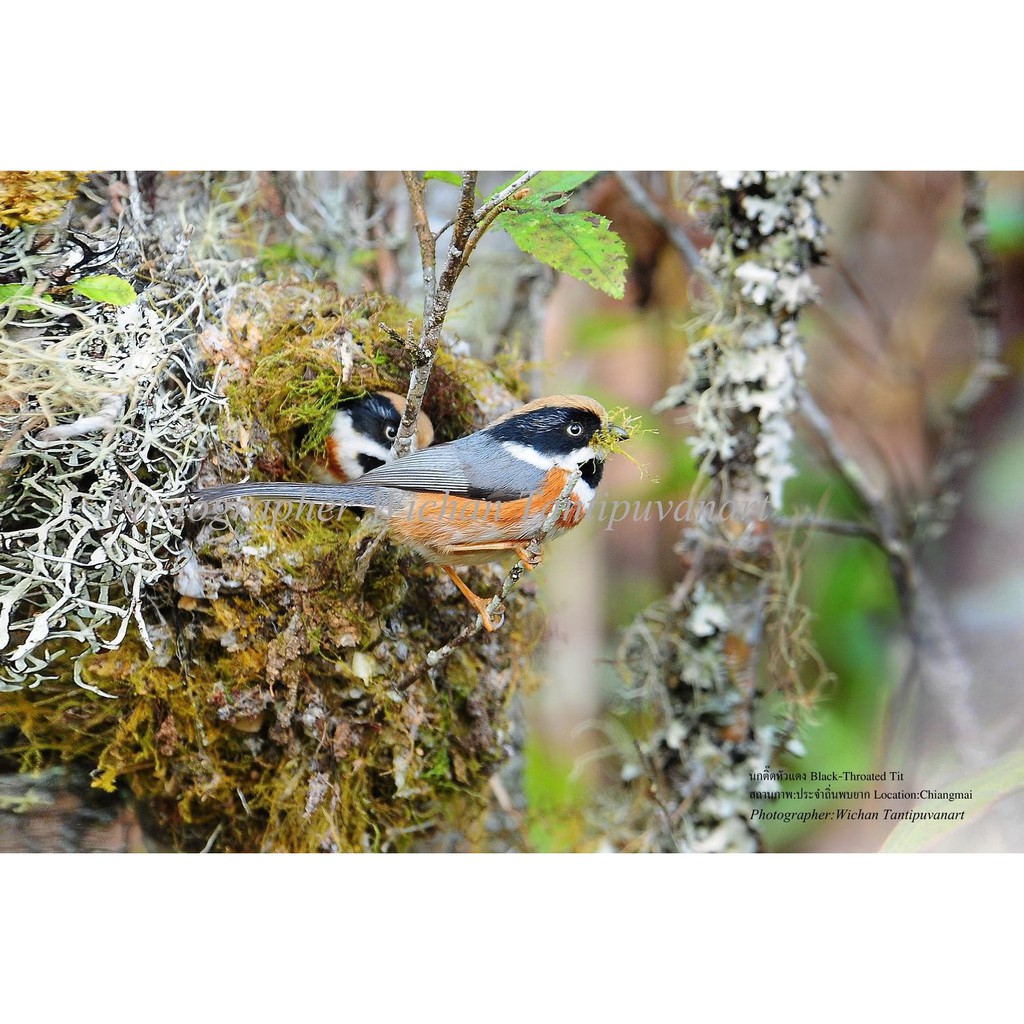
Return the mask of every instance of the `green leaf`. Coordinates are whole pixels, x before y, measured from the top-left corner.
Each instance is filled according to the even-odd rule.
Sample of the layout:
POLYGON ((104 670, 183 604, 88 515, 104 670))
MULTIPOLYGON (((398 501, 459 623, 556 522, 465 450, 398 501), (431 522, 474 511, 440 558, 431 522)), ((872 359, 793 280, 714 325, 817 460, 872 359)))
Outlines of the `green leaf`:
POLYGON ((597 171, 543 171, 528 182, 525 187, 530 189, 533 195, 540 197, 557 193, 570 192, 580 187, 596 175, 597 171))
POLYGON ((583 281, 615 298, 621 299, 624 294, 627 263, 626 248, 621 238, 611 229, 608 219, 591 212, 577 211, 561 214, 548 207, 542 206, 508 210, 496 219, 495 224, 507 231, 519 248, 559 271, 583 281))
POLYGON ((424 180, 437 180, 459 187, 461 186, 462 180, 461 176, 458 172, 433 170, 424 172, 424 180))
MULTIPOLYGON (((22 284, 14 284, 0 285, 0 303, 8 303, 13 299, 25 296, 24 300, 16 303, 16 309, 24 311, 39 309, 39 304, 34 300, 33 287, 29 284, 22 284)), ((43 297, 49 300, 49 295, 43 297)))
POLYGON ((882 852, 917 852, 931 845, 980 815, 998 800, 1024 786, 1024 751, 1016 751, 1009 754, 995 765, 964 780, 941 786, 943 791, 971 791, 972 799, 953 801, 938 799, 925 801, 914 809, 919 811, 966 810, 964 820, 925 819, 914 821, 902 821, 892 831, 881 848, 882 852))
MULTIPOLYGON (((596 175, 597 171, 541 171, 523 187, 529 190, 529 194, 514 203, 518 209, 541 203, 545 197, 570 192, 584 184, 596 175)), ((492 198, 513 183, 521 174, 517 174, 514 178, 510 179, 492 193, 492 198)))
POLYGON ((71 286, 72 291, 92 300, 103 302, 118 306, 129 305, 137 299, 137 295, 129 282, 114 275, 104 274, 83 278, 71 286))

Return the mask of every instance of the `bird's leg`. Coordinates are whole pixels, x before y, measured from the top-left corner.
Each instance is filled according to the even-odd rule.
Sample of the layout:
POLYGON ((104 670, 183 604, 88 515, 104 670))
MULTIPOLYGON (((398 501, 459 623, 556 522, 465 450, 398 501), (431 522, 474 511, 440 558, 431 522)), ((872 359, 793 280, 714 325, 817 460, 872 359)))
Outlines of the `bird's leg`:
POLYGON ((538 567, 541 563, 543 558, 543 554, 542 550, 538 550, 535 556, 531 552, 528 544, 523 544, 519 545, 515 545, 512 549, 528 571, 532 571, 538 567))
POLYGON ((494 631, 497 627, 492 621, 488 613, 487 608, 489 601, 476 595, 450 566, 442 565, 443 570, 455 584, 466 599, 476 610, 480 616, 484 629, 489 632, 494 631))

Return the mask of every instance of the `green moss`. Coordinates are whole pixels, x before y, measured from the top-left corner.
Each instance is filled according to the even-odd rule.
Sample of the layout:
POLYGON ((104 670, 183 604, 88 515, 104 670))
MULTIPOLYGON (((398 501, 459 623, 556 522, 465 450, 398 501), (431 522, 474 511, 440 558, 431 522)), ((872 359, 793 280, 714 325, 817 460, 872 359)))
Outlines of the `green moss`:
MULTIPOLYGON (((374 390, 393 390, 404 395, 412 365, 411 350, 394 336, 406 337, 409 325, 418 337, 421 318, 390 298, 378 295, 342 296, 331 283, 262 285, 227 321, 227 345, 249 364, 228 388, 230 413, 251 432, 257 471, 272 478, 296 479, 304 456, 322 453, 338 403, 374 390)), ((523 392, 521 361, 506 354, 499 370, 473 359, 456 356, 443 347, 438 353, 422 409, 432 419, 438 441, 459 437, 483 426, 477 399, 498 387, 518 396, 523 392)))
MULTIPOLYGON (((361 583, 355 566, 373 531, 370 519, 347 512, 330 519, 277 520, 256 506, 218 535, 204 529, 193 541, 199 560, 227 581, 212 601, 180 597, 168 586, 157 596, 168 628, 151 653, 137 637, 82 662, 85 681, 117 698, 105 699, 74 687, 0 694, 0 721, 16 727, 19 737, 5 752, 25 769, 73 761, 90 768, 97 788, 131 791, 150 834, 175 850, 236 850, 397 850, 421 848, 437 836, 460 836, 463 847, 483 842, 489 778, 506 757, 508 705, 542 631, 541 615, 522 593, 511 598, 504 628, 465 646, 446 664, 399 692, 394 681, 468 622, 473 614, 442 571, 385 542, 378 548, 361 583)), ((341 298, 331 285, 261 287, 249 309, 237 310, 226 326, 235 372, 224 442, 268 473, 296 479, 302 449, 290 433, 312 427, 340 398, 370 387, 402 387, 407 355, 379 326, 403 329, 407 312, 382 298, 341 298), (328 342, 347 332, 358 348, 347 381, 328 342)), ((442 439, 477 427, 479 392, 497 386, 482 364, 443 352, 438 360, 425 405, 442 439)), ((468 576, 480 593, 497 589, 498 574, 480 568, 468 576)), ((232 464, 222 451, 215 454, 220 466, 232 464)))
POLYGON ((77 172, 53 171, 0 171, 0 225, 11 228, 46 223, 57 218, 77 193, 79 186, 88 176, 77 172))

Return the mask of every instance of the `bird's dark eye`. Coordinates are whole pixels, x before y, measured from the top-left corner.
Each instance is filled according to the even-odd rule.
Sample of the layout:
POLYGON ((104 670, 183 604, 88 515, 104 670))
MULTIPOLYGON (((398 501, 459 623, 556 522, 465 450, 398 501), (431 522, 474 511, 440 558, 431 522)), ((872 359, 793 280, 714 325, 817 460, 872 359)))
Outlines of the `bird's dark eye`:
POLYGON ((579 437, 583 432, 583 426, 578 423, 570 423, 567 428, 567 432, 570 436, 579 437))
POLYGON ((390 440, 394 440, 397 436, 398 432, 398 427, 395 425, 387 425, 385 428, 385 434, 386 438, 390 440))

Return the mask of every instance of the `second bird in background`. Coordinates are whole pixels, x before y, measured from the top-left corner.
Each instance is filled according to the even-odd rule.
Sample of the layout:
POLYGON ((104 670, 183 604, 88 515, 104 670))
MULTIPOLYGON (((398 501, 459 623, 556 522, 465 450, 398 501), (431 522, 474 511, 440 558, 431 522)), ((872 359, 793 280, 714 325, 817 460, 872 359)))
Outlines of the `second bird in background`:
MULTIPOLYGON (((354 480, 366 473, 392 462, 394 458, 392 450, 406 405, 405 397, 389 391, 381 391, 342 403, 336 411, 331 429, 325 443, 326 457, 310 459, 307 468, 311 478, 320 483, 342 483, 354 480)), ((430 419, 421 411, 418 416, 416 433, 413 439, 413 451, 421 450, 433 443, 434 431, 430 419)))

